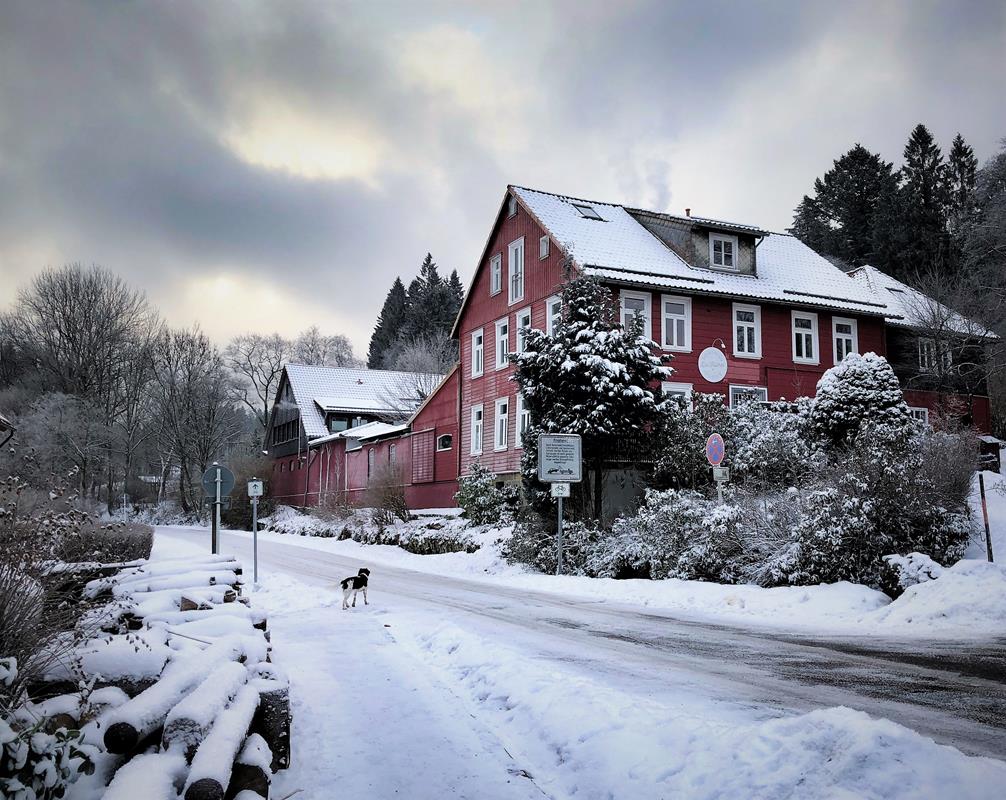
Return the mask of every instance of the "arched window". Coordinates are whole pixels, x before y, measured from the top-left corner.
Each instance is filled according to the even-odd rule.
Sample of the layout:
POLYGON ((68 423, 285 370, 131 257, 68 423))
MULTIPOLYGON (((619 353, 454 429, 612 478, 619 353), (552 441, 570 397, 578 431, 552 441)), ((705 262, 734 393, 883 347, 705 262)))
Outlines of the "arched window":
POLYGON ((443 434, 437 438, 437 445, 436 447, 437 451, 446 451, 452 449, 453 439, 452 434, 443 434))

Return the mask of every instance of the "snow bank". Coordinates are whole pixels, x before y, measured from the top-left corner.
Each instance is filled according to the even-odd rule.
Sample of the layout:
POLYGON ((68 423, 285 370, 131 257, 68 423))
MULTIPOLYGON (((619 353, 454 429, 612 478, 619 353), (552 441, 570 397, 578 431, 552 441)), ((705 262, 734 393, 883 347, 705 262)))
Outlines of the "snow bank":
MULTIPOLYGON (((996 561, 1006 561, 1006 476, 989 471, 983 471, 986 494, 986 503, 988 511, 993 549, 993 556, 996 561)), ((987 549, 977 474, 973 480, 970 501, 974 518, 980 534, 973 539, 965 555, 968 559, 987 560, 987 549)), ((1004 468, 1006 468, 1006 452, 1004 452, 1004 468)))
POLYGON ((571 672, 557 673, 553 665, 535 660, 447 624, 431 634, 415 637, 421 655, 457 686, 476 712, 488 718, 516 759, 549 795, 591 798, 631 797, 640 800, 675 797, 700 798, 752 797, 767 798, 807 797, 912 799, 953 795, 956 800, 999 798, 1006 778, 1006 764, 991 759, 971 758, 894 723, 842 707, 820 710, 784 719, 752 722, 711 706, 696 711, 683 690, 681 705, 656 703, 571 672))
POLYGON ((944 568, 937 579, 922 582, 910 587, 896 600, 888 606, 865 616, 863 621, 888 630, 895 629, 905 632, 920 629, 927 633, 939 631, 971 635, 984 633, 1001 636, 1006 635, 1006 568, 1000 564, 971 560, 963 560, 948 568, 944 568))

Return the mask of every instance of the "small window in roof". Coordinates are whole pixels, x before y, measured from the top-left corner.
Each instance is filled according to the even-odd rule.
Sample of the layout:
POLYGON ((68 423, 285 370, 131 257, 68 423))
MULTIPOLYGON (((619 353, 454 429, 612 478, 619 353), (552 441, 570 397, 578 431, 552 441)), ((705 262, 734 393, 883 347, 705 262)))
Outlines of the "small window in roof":
POLYGON ((889 292, 896 293, 904 293, 904 290, 903 290, 899 288, 889 287, 885 287, 887 288, 889 292))
POLYGON ((603 219, 591 205, 572 203, 573 206, 580 214, 584 218, 603 221, 603 219))

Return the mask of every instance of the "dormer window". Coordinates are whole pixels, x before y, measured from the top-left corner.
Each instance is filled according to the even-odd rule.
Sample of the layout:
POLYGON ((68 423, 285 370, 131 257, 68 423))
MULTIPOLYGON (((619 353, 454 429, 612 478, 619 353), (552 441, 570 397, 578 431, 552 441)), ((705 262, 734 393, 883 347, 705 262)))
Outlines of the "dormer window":
POLYGON ((711 233, 709 239, 710 256, 709 254, 710 267, 729 270, 737 270, 738 237, 734 236, 711 233))
POLYGON ((516 216, 518 208, 517 200, 514 195, 510 195, 508 202, 508 217, 512 217, 516 216))
POLYGON ((603 219, 593 207, 589 205, 572 203, 573 207, 577 210, 582 217, 588 219, 603 221, 603 219))

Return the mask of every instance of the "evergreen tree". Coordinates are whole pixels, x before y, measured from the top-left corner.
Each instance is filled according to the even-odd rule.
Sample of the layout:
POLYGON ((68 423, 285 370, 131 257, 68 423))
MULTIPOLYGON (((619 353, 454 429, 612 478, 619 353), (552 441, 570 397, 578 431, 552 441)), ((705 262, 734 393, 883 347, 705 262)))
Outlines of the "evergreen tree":
POLYGON ((948 158, 946 174, 946 192, 948 203, 948 227, 951 234, 959 237, 972 223, 975 212, 975 193, 978 163, 973 150, 958 132, 954 139, 948 158))
POLYGON ((463 301, 464 293, 464 289, 456 270, 452 270, 448 283, 451 292, 451 296, 453 304, 453 316, 456 317, 463 301))
POLYGON ((873 231, 884 201, 898 184, 892 165, 857 143, 853 148, 833 162, 833 167, 815 181, 813 197, 805 196, 796 210, 791 232, 818 252, 838 258, 855 266, 876 261, 873 231))
POLYGON ((383 366, 385 354, 397 339, 405 319, 407 299, 405 287, 400 278, 396 278, 386 297, 371 339, 368 352, 368 368, 373 369, 379 369, 383 366))
POLYGON ((563 293, 563 313, 551 336, 540 330, 529 330, 526 334, 524 352, 513 357, 516 367, 516 379, 534 425, 542 432, 578 433, 583 437, 584 459, 593 472, 593 517, 599 520, 602 508, 603 464, 613 446, 628 434, 638 434, 658 419, 660 390, 652 387, 672 371, 661 364, 665 357, 654 354, 652 341, 643 334, 642 320, 636 319, 627 329, 620 324, 611 291, 590 277, 575 277, 566 283, 563 293))
POLYGON ((904 150, 904 164, 901 171, 902 182, 901 199, 903 214, 901 229, 902 233, 899 250, 902 258, 902 274, 932 270, 945 266, 947 254, 946 220, 947 198, 946 166, 940 149, 929 130, 921 122, 913 130, 904 150))

